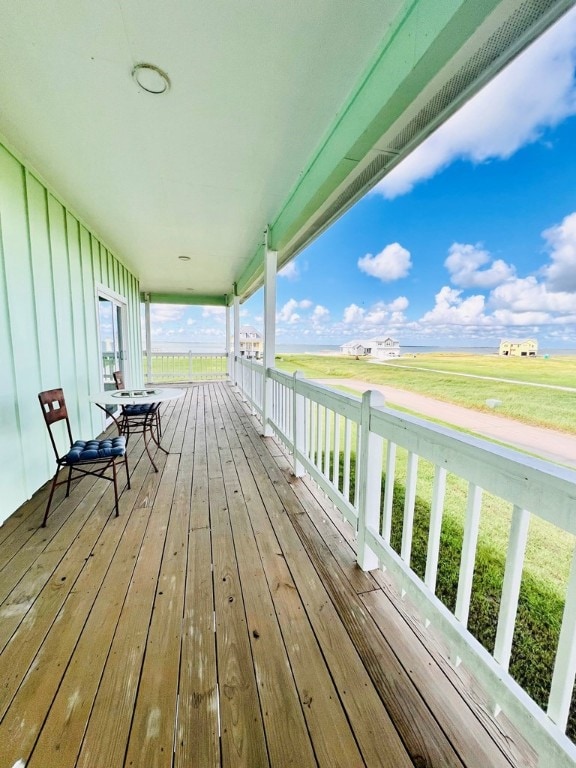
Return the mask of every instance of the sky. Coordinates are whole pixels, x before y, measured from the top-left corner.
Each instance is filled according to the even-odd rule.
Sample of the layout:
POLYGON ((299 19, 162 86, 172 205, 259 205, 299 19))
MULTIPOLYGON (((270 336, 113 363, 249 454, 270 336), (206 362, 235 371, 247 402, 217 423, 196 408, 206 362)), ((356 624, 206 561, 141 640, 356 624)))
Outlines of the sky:
MULTIPOLYGON (((501 338, 537 338, 542 348, 576 348, 576 12, 574 8, 394 169, 378 185, 278 274, 277 287, 276 343, 282 345, 302 344, 339 345, 349 340, 393 337, 406 346, 497 346, 501 338)), ((158 306, 152 308, 153 343, 204 341, 224 345, 225 323, 223 308, 158 306)), ((263 290, 241 305, 241 323, 263 329, 263 290)))

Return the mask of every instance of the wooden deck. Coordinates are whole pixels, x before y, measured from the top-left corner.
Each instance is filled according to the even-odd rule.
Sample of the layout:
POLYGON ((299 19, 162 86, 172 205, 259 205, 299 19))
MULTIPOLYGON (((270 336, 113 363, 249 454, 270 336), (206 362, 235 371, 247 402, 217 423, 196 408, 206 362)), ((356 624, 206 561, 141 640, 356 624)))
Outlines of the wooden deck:
POLYGON ((190 386, 185 397, 163 410, 164 440, 171 455, 157 454, 160 472, 154 473, 139 441, 131 445, 132 488, 122 493, 120 518, 112 518, 113 497, 110 483, 86 477, 65 500, 60 489, 47 529, 38 529, 47 495, 44 487, 0 529, 0 768, 12 768, 20 759, 29 768, 97 768, 175 766, 188 768, 284 766, 306 767, 407 766, 530 766, 533 755, 488 715, 481 696, 460 671, 461 682, 446 662, 439 661, 418 620, 387 585, 383 574, 368 575, 356 568, 349 535, 311 481, 292 478, 287 459, 272 439, 262 439, 229 383, 190 386))

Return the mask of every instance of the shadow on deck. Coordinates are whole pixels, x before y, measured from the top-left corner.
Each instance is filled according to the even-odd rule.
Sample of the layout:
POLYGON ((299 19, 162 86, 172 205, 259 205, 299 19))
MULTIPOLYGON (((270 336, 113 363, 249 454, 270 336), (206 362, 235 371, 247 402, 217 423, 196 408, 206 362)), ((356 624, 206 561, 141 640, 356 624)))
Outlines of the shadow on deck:
POLYGON ((453 672, 417 618, 388 585, 383 573, 364 574, 355 564, 352 536, 311 481, 292 478, 286 458, 273 440, 261 438, 230 384, 220 382, 189 387, 184 398, 163 409, 164 439, 171 455, 157 454, 159 473, 153 472, 140 440, 129 446, 133 488, 122 493, 119 518, 112 517, 113 497, 109 482, 83 479, 65 500, 60 489, 46 529, 39 529, 46 498, 45 487, 0 527, 0 768, 23 760, 28 768, 184 766, 188 768, 283 766, 341 768, 361 766, 530 766, 534 757, 496 721, 463 671, 453 672))

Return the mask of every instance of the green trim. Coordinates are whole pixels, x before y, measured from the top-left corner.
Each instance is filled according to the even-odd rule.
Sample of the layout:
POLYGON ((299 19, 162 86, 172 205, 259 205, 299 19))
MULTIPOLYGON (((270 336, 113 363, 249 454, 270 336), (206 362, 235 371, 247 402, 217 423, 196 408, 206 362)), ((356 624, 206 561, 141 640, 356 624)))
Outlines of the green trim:
POLYGON ((143 303, 148 296, 150 302, 156 304, 200 305, 223 306, 227 306, 227 295, 215 296, 192 294, 174 294, 152 293, 141 293, 140 296, 143 303))

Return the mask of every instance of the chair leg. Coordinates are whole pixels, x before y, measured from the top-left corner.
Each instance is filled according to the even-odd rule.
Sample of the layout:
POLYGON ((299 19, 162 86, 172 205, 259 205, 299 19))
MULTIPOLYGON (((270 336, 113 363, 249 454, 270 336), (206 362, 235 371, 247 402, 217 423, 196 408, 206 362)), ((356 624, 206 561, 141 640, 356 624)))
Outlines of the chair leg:
POLYGON ((66 497, 68 497, 70 492, 70 488, 72 477, 72 470, 73 468, 71 464, 69 467, 67 482, 66 491, 66 497))
POLYGON ((126 450, 124 461, 126 470, 127 480, 127 488, 129 489, 131 488, 129 471, 128 462, 128 454, 126 450))
POLYGON ((117 478, 116 461, 112 462, 113 479, 115 502, 116 517, 120 516, 119 515, 119 502, 118 497, 117 478))
POLYGON ((53 497, 56 485, 56 483, 60 468, 58 467, 54 476, 52 480, 52 484, 44 516, 43 521, 40 527, 46 527, 46 524, 53 497))

